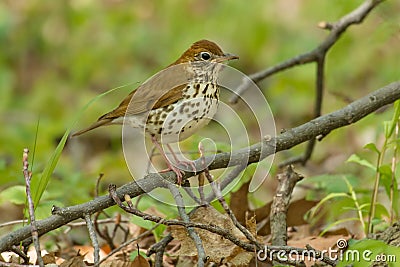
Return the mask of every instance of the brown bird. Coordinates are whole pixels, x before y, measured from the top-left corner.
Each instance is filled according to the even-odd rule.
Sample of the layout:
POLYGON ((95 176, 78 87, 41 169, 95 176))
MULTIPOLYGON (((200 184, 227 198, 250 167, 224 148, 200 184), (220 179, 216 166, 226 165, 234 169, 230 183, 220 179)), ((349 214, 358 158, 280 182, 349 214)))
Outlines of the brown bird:
POLYGON ((217 111, 219 96, 219 87, 217 83, 218 74, 223 65, 219 63, 238 58, 234 55, 224 53, 216 43, 206 40, 197 41, 173 63, 141 85, 124 99, 117 108, 105 114, 89 127, 72 134, 76 136, 104 125, 128 123, 131 127, 143 129, 145 133, 151 136, 152 141, 160 151, 166 161, 168 168, 176 173, 179 185, 182 181, 182 170, 172 165, 159 143, 166 144, 177 162, 194 166, 193 163, 180 162, 168 144, 186 139, 198 130, 208 124, 217 111))

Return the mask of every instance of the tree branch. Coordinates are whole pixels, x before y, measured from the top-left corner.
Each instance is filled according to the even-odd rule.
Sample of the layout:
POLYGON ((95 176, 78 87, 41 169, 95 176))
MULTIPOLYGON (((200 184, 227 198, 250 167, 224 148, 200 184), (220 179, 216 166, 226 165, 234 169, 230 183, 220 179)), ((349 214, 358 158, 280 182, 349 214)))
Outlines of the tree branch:
MULTIPOLYGON (((367 0, 357 8, 334 23, 329 23, 323 22, 319 23, 320 27, 331 31, 324 41, 311 51, 299 55, 261 71, 248 75, 253 82, 257 83, 274 74, 293 67, 299 65, 315 62, 323 58, 327 51, 337 42, 339 38, 347 29, 350 25, 361 23, 373 8, 385 0, 367 0)), ((249 88, 249 80, 247 79, 238 88, 235 95, 234 94, 230 100, 231 103, 236 103, 241 95, 249 88)))
POLYGON ((270 217, 271 225, 270 223, 271 233, 271 240, 272 245, 281 246, 287 246, 287 212, 294 188, 297 182, 304 178, 293 170, 291 165, 289 165, 284 172, 277 175, 278 185, 271 207, 270 217))
MULTIPOLYGON (((361 23, 373 8, 385 0, 367 0, 353 11, 344 16, 334 23, 321 22, 317 25, 324 29, 330 30, 329 35, 316 47, 311 51, 301 54, 283 62, 259 72, 249 75, 249 79, 244 79, 242 83, 237 89, 235 94, 230 99, 230 103, 236 103, 240 97, 249 87, 252 81, 256 83, 276 73, 293 67, 299 65, 315 62, 316 64, 316 73, 315 92, 316 92, 314 108, 314 118, 321 116, 325 78, 324 80, 325 59, 328 52, 341 36, 351 25, 361 23)), ((304 155, 291 158, 280 164, 280 167, 292 164, 300 163, 304 166, 311 156, 315 146, 315 140, 310 140, 305 151, 304 155)))
MULTIPOLYGON (((209 167, 210 170, 229 167, 243 164, 243 155, 249 156, 249 163, 257 162, 270 155, 276 152, 289 149, 308 140, 314 139, 317 135, 326 135, 334 130, 356 122, 383 106, 391 103, 400 98, 400 81, 390 84, 360 99, 355 101, 341 109, 315 119, 285 132, 273 138, 267 138, 261 142, 246 148, 241 149, 231 153, 220 153, 216 155, 214 160, 209 167)), ((64 208, 53 208, 53 215, 43 220, 37 221, 37 228, 39 235, 49 232, 62 226, 74 220, 84 217, 85 214, 91 214, 105 209, 116 204, 107 194, 88 202, 81 204, 64 208)), ((156 174, 152 173, 139 180, 124 185, 117 189, 116 193, 119 198, 123 199, 126 194, 133 198, 159 187, 164 187, 165 180, 176 183, 176 178, 173 172, 166 172, 168 173, 156 174)), ((5 235, 0 238, 0 252, 11 250, 13 245, 19 245, 21 241, 25 245, 30 244, 31 230, 31 226, 26 226, 5 235)), ((194 174, 187 172, 182 179, 187 179, 194 174)), ((201 162, 197 160, 196 165, 200 166, 201 162)))

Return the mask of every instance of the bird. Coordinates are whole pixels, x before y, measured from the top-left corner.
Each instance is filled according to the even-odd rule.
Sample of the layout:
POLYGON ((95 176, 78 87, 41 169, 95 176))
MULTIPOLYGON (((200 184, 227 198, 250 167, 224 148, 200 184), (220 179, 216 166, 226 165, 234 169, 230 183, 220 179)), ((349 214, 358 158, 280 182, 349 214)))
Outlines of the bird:
POLYGON ((123 99, 121 103, 113 110, 99 117, 97 121, 85 129, 76 132, 71 136, 77 136, 102 126, 128 123, 131 127, 142 129, 145 135, 150 136, 153 143, 160 151, 169 168, 163 171, 173 171, 176 175, 178 184, 181 185, 184 171, 172 164, 160 144, 166 144, 174 157, 175 161, 184 165, 190 165, 194 167, 193 163, 179 161, 169 144, 184 140, 209 123, 217 111, 220 88, 217 82, 219 73, 224 67, 222 63, 239 58, 238 56, 224 52, 216 43, 204 39, 194 43, 174 62, 156 74, 123 99))

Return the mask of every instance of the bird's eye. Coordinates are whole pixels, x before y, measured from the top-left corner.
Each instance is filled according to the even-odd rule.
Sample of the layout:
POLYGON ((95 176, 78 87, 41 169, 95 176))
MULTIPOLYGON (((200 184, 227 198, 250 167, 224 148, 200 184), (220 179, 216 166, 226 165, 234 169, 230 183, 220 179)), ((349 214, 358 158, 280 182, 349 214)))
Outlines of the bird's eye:
POLYGON ((201 52, 200 55, 201 59, 205 60, 209 60, 211 57, 210 53, 206 52, 201 52))

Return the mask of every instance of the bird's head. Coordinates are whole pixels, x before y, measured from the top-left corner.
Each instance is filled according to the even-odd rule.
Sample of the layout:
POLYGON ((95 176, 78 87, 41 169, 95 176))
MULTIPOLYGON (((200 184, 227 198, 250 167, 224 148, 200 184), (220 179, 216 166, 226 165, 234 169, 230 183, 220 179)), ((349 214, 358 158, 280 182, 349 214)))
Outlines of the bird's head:
POLYGON ((203 62, 220 63, 231 60, 240 58, 239 57, 228 53, 224 53, 218 45, 213 42, 206 40, 201 40, 196 42, 188 49, 184 52, 181 56, 174 64, 188 63, 193 62, 203 62))

